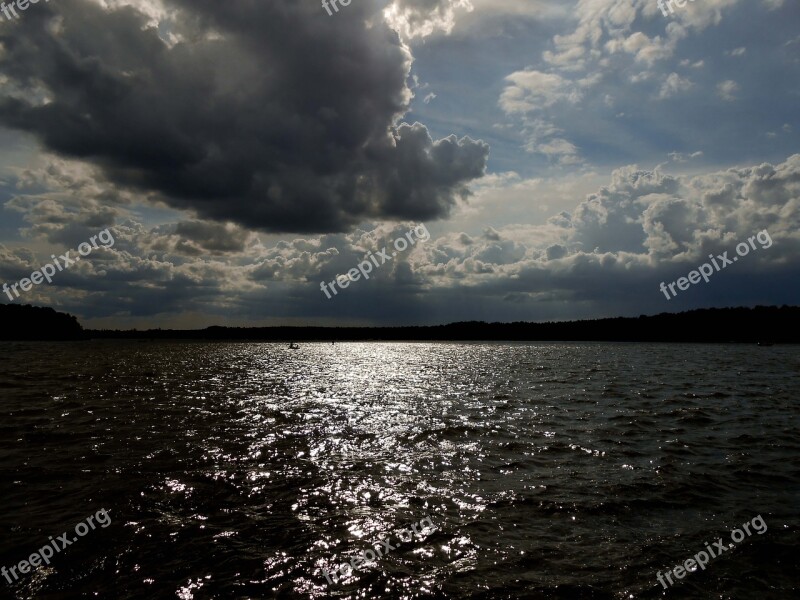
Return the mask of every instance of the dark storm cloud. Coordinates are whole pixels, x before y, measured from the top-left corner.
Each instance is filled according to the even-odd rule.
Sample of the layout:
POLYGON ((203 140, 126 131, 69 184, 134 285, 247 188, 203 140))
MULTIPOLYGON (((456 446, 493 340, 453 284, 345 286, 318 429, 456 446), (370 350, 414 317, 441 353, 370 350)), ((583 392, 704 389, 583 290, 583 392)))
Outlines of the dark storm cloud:
POLYGON ((175 233, 185 239, 210 252, 223 253, 242 252, 245 248, 248 236, 246 232, 231 225, 214 222, 206 222, 193 220, 177 223, 175 233))
POLYGON ((427 220, 445 216, 459 198, 468 195, 466 184, 484 173, 489 147, 468 138, 433 141, 424 125, 393 125, 408 108, 410 54, 369 3, 354 3, 331 19, 318 4, 280 0, 266 2, 179 0, 166 4, 174 18, 167 29, 174 44, 164 43, 145 15, 130 6, 109 11, 88 0, 62 0, 26 12, 24 19, 0 25, 0 73, 9 79, 0 87, 0 124, 35 134, 48 150, 100 166, 105 176, 122 187, 159 192, 172 207, 195 210, 198 216, 273 231, 310 232, 342 231, 367 218, 427 220))

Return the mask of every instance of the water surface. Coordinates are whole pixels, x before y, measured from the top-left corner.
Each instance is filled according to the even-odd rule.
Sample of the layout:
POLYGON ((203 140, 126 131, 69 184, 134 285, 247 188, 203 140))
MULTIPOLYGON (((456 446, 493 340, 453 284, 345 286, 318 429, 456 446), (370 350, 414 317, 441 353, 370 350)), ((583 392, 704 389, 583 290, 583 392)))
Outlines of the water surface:
POLYGON ((800 475, 800 348, 725 345, 418 343, 303 344, 296 352, 279 343, 89 342, 59 344, 5 343, 0 354, 0 460, 2 499, 0 564, 10 567, 99 509, 108 508, 113 524, 93 531, 53 558, 51 565, 0 589, 14 598, 657 598, 798 598, 800 475), (671 569, 760 514, 769 531, 753 536, 664 592, 655 572, 671 569), (428 515, 436 528, 382 557, 376 564, 330 585, 323 574, 428 515))

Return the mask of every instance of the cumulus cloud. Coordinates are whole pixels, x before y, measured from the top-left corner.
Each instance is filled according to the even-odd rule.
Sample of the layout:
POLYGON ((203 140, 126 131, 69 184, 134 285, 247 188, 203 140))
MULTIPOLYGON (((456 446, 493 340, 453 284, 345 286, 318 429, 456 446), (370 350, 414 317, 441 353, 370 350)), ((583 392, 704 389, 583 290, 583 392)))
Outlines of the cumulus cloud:
POLYGON ((200 253, 204 252, 221 254, 239 252, 243 251, 253 236, 241 228, 231 223, 223 223, 192 220, 179 222, 175 228, 175 233, 180 239, 184 251, 200 253))
POLYGON ((687 78, 685 78, 674 72, 665 79, 659 94, 659 99, 666 99, 688 90, 692 87, 692 82, 687 78))
POLYGON ((790 156, 796 129, 791 94, 797 41, 788 10, 776 1, 703 0, 664 17, 652 0, 469 0, 421 0, 386 0, 387 12, 369 2, 353 3, 331 19, 317 3, 190 0, 62 0, 33 6, 21 21, 0 24, 0 123, 33 135, 53 155, 26 160, 31 138, 6 131, 2 151, 29 169, 5 169, 0 187, 9 237, 0 248, 0 280, 17 281, 48 260, 50 253, 73 248, 110 226, 117 243, 29 294, 27 300, 75 312, 92 324, 175 325, 289 323, 425 323, 477 318, 515 320, 657 312, 698 306, 792 301, 797 294, 800 157, 790 156), (656 287, 766 228, 776 243, 713 281, 667 303, 656 287), (422 220, 434 234, 330 302, 318 286, 341 275, 422 220), (761 18, 775 36, 765 40, 740 26, 761 18), (477 136, 492 140, 499 171, 486 175, 488 148, 477 136), (421 94, 414 111, 431 129, 407 116, 413 93, 421 94), (460 58, 480 56, 478 68, 458 70, 460 58), (17 154, 6 148, 9 137, 26 140, 17 154), (777 89, 766 101, 743 91, 777 89), (454 122, 474 137, 448 135, 454 122), (433 222, 455 208, 450 223, 433 222), (414 67, 412 50, 426 63, 414 67))
POLYGON ((449 36, 457 29, 477 34, 487 31, 487 26, 492 20, 513 19, 523 18, 534 21, 561 18, 569 11, 569 7, 559 0, 527 0, 523 3, 516 0, 393 0, 384 11, 386 21, 409 43, 422 41, 432 36, 449 36))
POLYGON ((158 195, 172 207, 191 211, 200 217, 271 231, 343 231, 366 219, 433 219, 445 216, 456 202, 467 195, 467 184, 484 173, 489 146, 466 137, 433 140, 424 125, 399 123, 413 95, 407 84, 412 55, 369 3, 354 4, 332 20, 318 6, 284 0, 263 3, 166 0, 162 3, 97 3, 91 0, 65 0, 38 6, 19 21, 0 26, 0 75, 0 123, 35 135, 48 150, 66 157, 83 159, 101 168, 103 176, 120 188, 158 195), (163 18, 168 36, 152 25, 163 18))
MULTIPOLYGON (((384 223, 343 233, 290 238, 267 243, 258 233, 234 225, 187 220, 146 227, 123 208, 114 215, 103 215, 94 198, 83 198, 81 178, 72 179, 73 189, 35 191, 36 182, 50 176, 68 186, 68 178, 48 165, 18 181, 19 192, 8 205, 25 216, 28 236, 48 243, 46 253, 21 247, 0 246, 0 280, 15 281, 42 265, 51 250, 72 248, 78 243, 97 233, 87 223, 113 227, 115 247, 94 254, 54 280, 53 286, 38 286, 25 300, 50 304, 88 317, 142 318, 188 313, 206 314, 206 323, 236 316, 244 322, 258 321, 266 311, 275 317, 325 320, 326 315, 357 314, 380 320, 389 309, 399 322, 448 321, 486 313, 495 318, 557 317, 568 299, 588 314, 666 309, 656 284, 687 272, 713 254, 725 250, 767 228, 775 244, 741 262, 722 279, 695 292, 711 302, 727 305, 732 293, 739 302, 752 302, 758 290, 741 282, 772 272, 780 282, 797 272, 796 258, 800 250, 800 154, 777 164, 761 164, 684 177, 631 166, 614 170, 608 183, 542 225, 518 224, 472 232, 442 231, 408 249, 374 272, 373 277, 329 302, 320 292, 319 283, 347 273, 369 252, 374 253, 403 235, 417 223, 384 223)), ((794 290, 790 285, 772 292, 776 302, 794 290)), ((698 298, 688 295, 679 302, 696 302, 698 298)))
POLYGON ((513 73, 505 78, 509 83, 500 99, 501 107, 508 113, 527 113, 535 110, 549 107, 561 101, 575 103, 582 98, 580 81, 576 85, 555 73, 546 73, 534 70, 528 70, 513 73))
POLYGON ((739 89, 739 85, 734 80, 727 80, 718 84, 717 89, 717 93, 722 100, 729 102, 736 100, 736 94, 739 89))
MULTIPOLYGON (((775 7, 761 3, 757 6, 744 6, 741 0, 711 0, 686 4, 665 17, 654 0, 577 0, 572 13, 573 26, 568 26, 552 37, 548 48, 538 57, 533 57, 534 65, 513 72, 506 77, 506 84, 498 103, 509 118, 523 123, 524 145, 530 150, 556 157, 559 164, 584 162, 583 147, 603 144, 605 139, 586 140, 599 130, 608 131, 611 123, 590 130, 589 124, 582 123, 581 115, 591 115, 597 123, 631 114, 632 106, 625 106, 630 110, 610 112, 614 108, 646 93, 663 100, 680 96, 696 98, 713 91, 717 82, 708 81, 705 73, 685 74, 687 68, 698 69, 705 65, 705 57, 683 57, 687 50, 697 53, 698 37, 719 35, 712 28, 721 24, 725 16, 734 14, 741 19, 744 11, 764 13, 775 7), (542 134, 548 127, 554 132, 549 136, 542 134), (574 131, 580 123, 583 130, 574 131)), ((727 102, 736 98, 737 84, 727 80, 716 89, 718 96, 727 102)), ((743 60, 746 54, 745 47, 728 47, 719 52, 743 60)), ((647 107, 638 106, 635 111, 637 117, 647 112, 647 107)))
POLYGON ((454 27, 456 11, 460 9, 468 12, 473 10, 473 6, 470 0, 395 0, 390 6, 385 9, 385 16, 389 24, 405 38, 426 37, 435 32, 450 33, 454 27))

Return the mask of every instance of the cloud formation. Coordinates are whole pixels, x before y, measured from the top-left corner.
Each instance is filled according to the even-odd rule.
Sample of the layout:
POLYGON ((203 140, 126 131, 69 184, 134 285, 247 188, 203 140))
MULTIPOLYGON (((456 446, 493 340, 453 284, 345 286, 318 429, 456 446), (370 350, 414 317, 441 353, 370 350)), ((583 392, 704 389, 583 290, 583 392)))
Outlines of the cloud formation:
POLYGON ((466 137, 433 140, 424 125, 399 123, 413 96, 407 84, 412 55, 369 2, 352 5, 333 20, 316 5, 285 0, 257 3, 243 1, 179 0, 135 6, 119 2, 108 9, 90 0, 62 0, 30 10, 25 19, 0 27, 0 75, 0 123, 35 135, 49 151, 97 164, 106 178, 122 188, 157 194, 172 207, 194 211, 198 216, 271 231, 343 231, 366 219, 435 219, 447 215, 454 203, 468 195, 467 184, 484 173, 489 146, 466 137), (167 34, 152 26, 157 19, 167 34))
POLYGON ((797 21, 787 2, 728 0, 695 2, 666 19, 651 0, 469 0, 412 0, 353 3, 332 18, 315 3, 193 0, 62 0, 32 6, 21 21, 0 25, 1 240, 0 279, 13 281, 110 226, 117 243, 25 299, 80 314, 93 325, 168 326, 286 323, 432 323, 471 319, 504 320, 609 316, 717 305, 793 302, 798 291, 799 160, 796 147, 797 21), (764 228, 775 245, 668 303, 657 288, 764 228), (331 281, 421 221, 434 235, 330 303, 319 290, 320 281, 331 281), (486 175, 488 147, 479 138, 492 143, 492 170, 486 175))
MULTIPOLYGON (((532 64, 508 74, 498 104, 512 122, 522 124, 523 145, 529 152, 545 156, 552 164, 596 163, 597 157, 609 156, 606 139, 612 136, 611 145, 629 141, 628 148, 614 148, 616 154, 640 155, 650 149, 644 144, 631 154, 629 135, 608 135, 615 128, 636 127, 650 132, 649 143, 668 137, 690 143, 697 125, 666 132, 658 120, 682 122, 694 116, 701 123, 709 116, 735 119, 737 102, 756 104, 756 98, 745 97, 767 82, 782 88, 781 97, 794 94, 780 82, 796 69, 782 60, 787 52, 779 50, 792 26, 789 11, 778 12, 783 2, 728 0, 707 0, 685 4, 665 17, 654 0, 576 0, 573 13, 539 56, 530 56, 532 64), (739 32, 753 22, 769 22, 776 41, 754 41, 739 32), (729 106, 722 111, 706 102, 710 96, 729 106), (775 74, 777 64, 788 72, 775 74), (741 46, 745 36, 752 46, 741 46), (669 100, 669 109, 657 104, 669 100)), ((781 100, 770 101, 776 111, 763 110, 764 101, 760 94, 751 127, 756 128, 772 114, 789 109, 781 100)), ((730 147, 729 138, 723 145, 730 147)))
MULTIPOLYGON (((28 223, 27 235, 66 250, 114 219, 115 247, 88 259, 49 286, 40 286, 26 300, 51 305, 97 319, 140 319, 173 318, 183 313, 205 315, 203 322, 262 322, 263 316, 324 323, 329 318, 339 322, 351 315, 355 322, 399 322, 443 322, 461 319, 520 319, 631 314, 713 305, 752 304, 767 296, 774 302, 787 301, 798 291, 796 258, 800 253, 800 155, 792 155, 780 164, 762 164, 684 177, 630 166, 615 170, 608 183, 543 225, 519 224, 477 232, 442 231, 375 271, 368 285, 357 286, 329 303, 320 293, 318 284, 345 274, 369 252, 376 252, 409 230, 415 223, 381 224, 348 232, 266 242, 260 234, 235 226, 191 219, 147 228, 123 208, 111 217, 99 203, 103 189, 87 199, 88 178, 68 177, 69 165, 56 161, 18 182, 21 194, 8 202, 28 223), (698 286, 667 305, 656 285, 671 280, 765 228, 775 245, 743 261, 707 286, 698 286), (28 188, 48 174, 52 181, 71 182, 71 188, 39 194, 28 188)), ((38 267, 44 257, 29 249, 0 247, 0 280, 14 281, 38 267)))

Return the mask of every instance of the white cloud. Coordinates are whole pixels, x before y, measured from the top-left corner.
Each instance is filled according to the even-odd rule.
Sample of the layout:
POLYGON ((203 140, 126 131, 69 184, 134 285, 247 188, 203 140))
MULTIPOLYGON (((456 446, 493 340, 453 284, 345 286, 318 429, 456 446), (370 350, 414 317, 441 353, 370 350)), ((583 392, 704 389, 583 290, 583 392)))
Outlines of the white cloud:
POLYGON ((460 10, 469 12, 475 9, 470 0, 396 0, 384 10, 384 16, 387 22, 393 29, 397 30, 404 39, 411 39, 417 37, 426 38, 436 32, 450 33, 455 25, 456 12, 460 10))
POLYGON ((507 114, 526 113, 549 107, 560 101, 565 101, 575 104, 582 98, 581 86, 553 73, 546 73, 534 70, 514 72, 505 78, 510 83, 505 89, 500 99, 500 105, 507 114))
POLYGON ((667 154, 673 162, 680 163, 685 163, 690 159, 702 157, 705 154, 701 151, 697 151, 687 155, 679 152, 671 152, 667 154))
POLYGON ((732 80, 727 80, 717 84, 717 95, 723 100, 727 102, 731 102, 736 100, 736 94, 739 90, 739 86, 738 83, 732 80))
POLYGON ((662 86, 659 95, 659 99, 666 99, 691 89, 693 84, 689 79, 682 77, 674 72, 667 77, 662 86))
POLYGON ((451 35, 457 30, 469 32, 476 35, 482 34, 489 20, 508 17, 536 20, 549 20, 566 16, 570 7, 557 0, 527 0, 523 2, 516 0, 392 0, 384 12, 385 17, 390 26, 397 30, 401 37, 411 43, 423 40, 432 36, 451 35))

